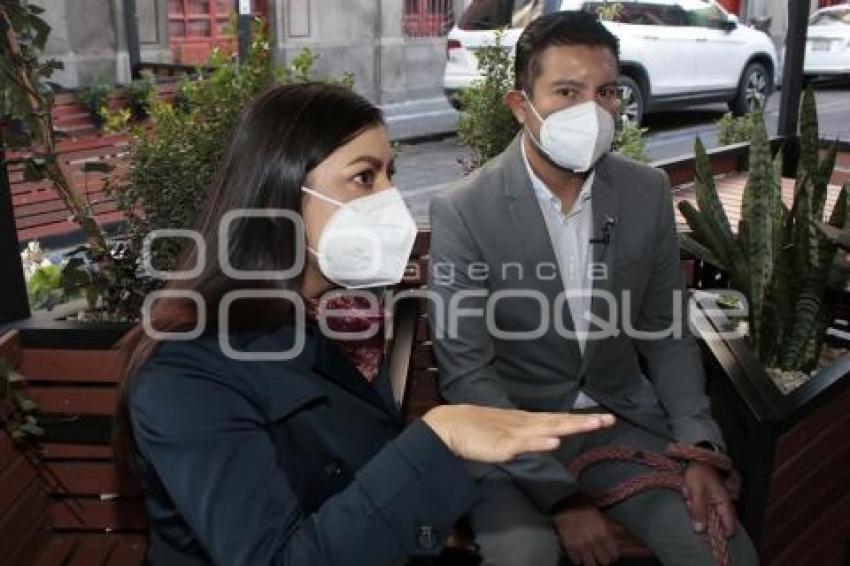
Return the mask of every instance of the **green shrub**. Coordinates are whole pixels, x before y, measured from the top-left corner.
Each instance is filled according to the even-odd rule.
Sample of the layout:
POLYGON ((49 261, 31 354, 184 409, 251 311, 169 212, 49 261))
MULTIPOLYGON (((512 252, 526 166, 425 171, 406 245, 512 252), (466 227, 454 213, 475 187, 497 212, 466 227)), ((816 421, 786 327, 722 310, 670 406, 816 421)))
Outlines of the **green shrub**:
POLYGON ((646 141, 644 136, 648 129, 639 126, 631 122, 623 122, 621 128, 616 132, 613 144, 613 149, 619 152, 623 155, 639 162, 648 162, 648 158, 646 154, 646 141))
POLYGON ((725 113, 716 123, 718 130, 718 141, 721 146, 730 145, 739 143, 748 142, 752 139, 755 126, 752 113, 738 117, 734 117, 732 113, 725 113))
POLYGON ((479 167, 502 152, 510 143, 516 135, 520 128, 511 111, 504 103, 504 96, 514 86, 513 58, 509 49, 503 46, 504 31, 496 33, 496 40, 493 45, 482 48, 476 52, 482 77, 474 82, 471 88, 464 90, 461 94, 461 102, 464 110, 458 122, 458 133, 460 140, 472 150, 472 160, 466 167, 471 170, 479 167))
POLYGON ((138 119, 147 117, 152 102, 156 95, 156 79, 150 71, 143 71, 140 78, 132 81, 127 87, 126 91, 134 116, 138 119))
MULTIPOLYGON (((182 80, 175 102, 153 99, 147 129, 136 128, 132 131, 129 173, 124 177, 110 179, 107 188, 129 219, 127 233, 114 254, 110 285, 102 290, 108 310, 126 312, 129 318, 137 317, 145 294, 162 283, 142 276, 139 260, 143 238, 152 230, 192 227, 207 195, 217 166, 242 110, 250 100, 274 84, 313 81, 322 81, 353 86, 350 74, 338 79, 315 76, 313 69, 317 56, 305 49, 287 67, 277 67, 273 64, 266 34, 260 23, 256 23, 252 42, 246 60, 242 63, 215 50, 205 67, 214 69, 195 78, 182 80)), ((185 239, 158 239, 153 246, 151 264, 159 270, 174 270, 185 239)))
POLYGON ((61 268, 53 263, 37 267, 27 282, 27 290, 30 307, 36 310, 45 308, 49 310, 54 306, 63 302, 62 284, 61 277, 61 268))
POLYGON ((104 83, 99 83, 83 89, 76 93, 76 99, 88 112, 92 119, 98 127, 102 126, 104 122, 103 114, 104 110, 108 108, 109 99, 114 91, 114 86, 104 83))

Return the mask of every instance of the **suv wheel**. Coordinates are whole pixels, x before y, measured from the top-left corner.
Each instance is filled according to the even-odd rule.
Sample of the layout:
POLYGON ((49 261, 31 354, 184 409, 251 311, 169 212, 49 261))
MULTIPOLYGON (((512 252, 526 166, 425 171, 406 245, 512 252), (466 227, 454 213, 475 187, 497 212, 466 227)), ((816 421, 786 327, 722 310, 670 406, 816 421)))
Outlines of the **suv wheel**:
POLYGON ((771 82, 770 75, 763 64, 755 62, 749 64, 745 69, 740 82, 736 96, 729 104, 730 109, 737 117, 753 111, 764 108, 768 97, 771 93, 771 82))
POLYGON ((645 108, 645 102, 641 88, 637 81, 626 75, 621 75, 618 80, 621 104, 621 115, 623 122, 628 122, 639 126, 642 120, 645 108))

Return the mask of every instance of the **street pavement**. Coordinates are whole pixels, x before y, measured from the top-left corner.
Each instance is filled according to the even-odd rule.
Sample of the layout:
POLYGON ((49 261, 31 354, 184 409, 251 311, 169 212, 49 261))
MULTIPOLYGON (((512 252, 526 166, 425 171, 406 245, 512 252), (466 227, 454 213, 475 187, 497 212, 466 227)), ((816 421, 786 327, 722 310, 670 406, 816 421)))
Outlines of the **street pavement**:
MULTIPOLYGON (((462 178, 465 172, 459 161, 469 157, 469 150, 462 145, 456 136, 429 139, 418 143, 397 143, 395 184, 399 187, 416 217, 420 219, 427 218, 428 206, 434 195, 445 189, 447 184, 462 178)), ((647 115, 644 125, 647 129, 647 153, 651 161, 668 159, 691 153, 695 139, 698 135, 709 148, 717 146, 717 129, 715 124, 727 110, 726 105, 717 104, 647 115)), ((838 139, 850 143, 850 80, 842 83, 821 84, 816 86, 821 139, 838 139)), ((776 135, 781 93, 776 93, 769 99, 765 113, 766 121, 770 135, 776 135)))

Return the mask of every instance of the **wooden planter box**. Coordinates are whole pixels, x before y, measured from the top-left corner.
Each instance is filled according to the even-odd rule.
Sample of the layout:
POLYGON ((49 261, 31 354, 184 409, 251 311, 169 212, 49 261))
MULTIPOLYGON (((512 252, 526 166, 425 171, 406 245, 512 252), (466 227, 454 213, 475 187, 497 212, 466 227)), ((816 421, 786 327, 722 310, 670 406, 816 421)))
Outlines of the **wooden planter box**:
POLYGON ((802 386, 786 395, 779 390, 743 338, 718 339, 711 336, 726 327, 727 320, 721 313, 696 312, 698 332, 709 361, 709 390, 715 415, 729 444, 730 452, 742 474, 743 490, 739 507, 742 520, 756 543, 764 564, 796 566, 804 565, 845 564, 850 557, 850 491, 848 487, 850 457, 850 357, 842 358, 818 372, 802 386))

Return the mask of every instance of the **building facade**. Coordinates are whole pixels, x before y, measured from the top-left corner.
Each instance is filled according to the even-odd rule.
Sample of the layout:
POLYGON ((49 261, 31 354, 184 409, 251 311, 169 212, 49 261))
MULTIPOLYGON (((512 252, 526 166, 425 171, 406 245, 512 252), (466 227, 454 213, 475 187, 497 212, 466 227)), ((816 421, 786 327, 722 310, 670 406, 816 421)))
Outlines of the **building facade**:
MULTIPOLYGON (((440 96, 445 52, 445 35, 471 0, 285 0, 252 0, 252 12, 267 19, 276 60, 287 63, 306 47, 318 55, 317 71, 328 74, 353 73, 358 91, 380 104, 390 104, 440 96)), ((47 50, 48 56, 64 61, 65 70, 56 73, 55 81, 65 87, 74 88, 98 82, 127 82, 129 77, 124 6, 124 0, 31 0, 47 8, 45 16, 52 28, 47 50)), ((213 47, 232 48, 233 40, 229 32, 236 3, 232 0, 135 0, 142 61, 196 64, 203 62, 213 47)))

